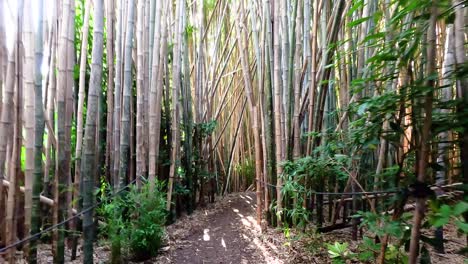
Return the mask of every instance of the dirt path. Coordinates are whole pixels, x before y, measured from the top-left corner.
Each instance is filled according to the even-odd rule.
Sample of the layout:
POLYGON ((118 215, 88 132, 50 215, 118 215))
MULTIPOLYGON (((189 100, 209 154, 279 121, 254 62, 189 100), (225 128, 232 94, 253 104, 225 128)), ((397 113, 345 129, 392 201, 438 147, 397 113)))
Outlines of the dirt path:
POLYGON ((262 240, 260 229, 255 220, 255 197, 254 193, 244 193, 240 194, 231 195, 218 202, 210 208, 203 210, 199 210, 193 215, 180 220, 175 224, 168 228, 169 242, 169 248, 167 252, 158 258, 158 262, 167 263, 175 263, 179 264, 186 263, 196 264, 211 263, 283 263, 280 256, 276 256, 277 247, 272 244, 262 240))

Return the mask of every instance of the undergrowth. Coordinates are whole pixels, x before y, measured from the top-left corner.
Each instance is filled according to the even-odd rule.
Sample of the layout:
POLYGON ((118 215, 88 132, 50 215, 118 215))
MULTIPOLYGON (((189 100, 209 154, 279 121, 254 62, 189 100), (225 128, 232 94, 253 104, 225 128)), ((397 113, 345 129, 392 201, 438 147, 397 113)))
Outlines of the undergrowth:
POLYGON ((112 263, 121 262, 121 251, 125 258, 130 258, 136 260, 144 260, 152 257, 156 255, 162 244, 165 231, 164 227, 167 215, 165 194, 163 191, 163 185, 159 182, 155 182, 154 184, 146 183, 139 189, 135 186, 131 186, 130 190, 111 200, 104 203, 100 211, 104 224, 100 225, 100 234, 102 234, 104 239, 108 239, 112 245, 112 263))

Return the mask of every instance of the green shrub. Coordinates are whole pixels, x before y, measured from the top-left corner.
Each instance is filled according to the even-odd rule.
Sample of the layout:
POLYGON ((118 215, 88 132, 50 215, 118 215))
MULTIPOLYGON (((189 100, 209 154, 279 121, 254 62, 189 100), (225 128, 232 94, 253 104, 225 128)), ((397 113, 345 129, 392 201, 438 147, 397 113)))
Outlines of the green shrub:
POLYGON ((129 191, 124 193, 103 205, 102 212, 104 224, 100 227, 102 233, 106 234, 112 244, 112 262, 119 262, 121 250, 125 257, 129 257, 138 260, 142 260, 150 258, 156 255, 161 246, 165 230, 164 226, 167 216, 165 195, 161 183, 156 182, 153 189, 148 182, 139 189, 134 186, 130 187, 129 191))

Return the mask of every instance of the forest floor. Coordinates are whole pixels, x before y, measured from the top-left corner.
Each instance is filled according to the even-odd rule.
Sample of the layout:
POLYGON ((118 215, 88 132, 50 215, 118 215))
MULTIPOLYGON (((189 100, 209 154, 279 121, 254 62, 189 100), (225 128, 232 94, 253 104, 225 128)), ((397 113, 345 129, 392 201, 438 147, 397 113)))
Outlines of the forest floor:
POLYGON ((217 202, 199 210, 193 214, 183 218, 174 224, 168 227, 168 242, 167 251, 156 259, 156 263, 175 263, 179 264, 190 263, 196 264, 233 263, 285 263, 286 256, 279 254, 284 252, 278 248, 282 246, 266 240, 255 220, 255 193, 244 193, 230 195, 217 202))
MULTIPOLYGON (((336 241, 349 243, 349 249, 355 251, 358 247, 359 241, 352 241, 350 228, 337 230, 324 234, 318 234, 314 232, 298 233, 293 230, 268 228, 262 232, 255 219, 255 192, 230 194, 223 198, 217 198, 217 201, 197 210, 191 215, 182 216, 173 224, 167 227, 165 243, 158 256, 143 263, 147 264, 151 263, 172 264, 212 264, 225 263, 242 264, 252 263, 256 264, 265 263, 331 263, 327 250, 327 243, 332 244, 336 241)), ((432 263, 465 263, 466 258, 455 253, 466 245, 463 237, 458 235, 453 225, 445 225, 444 232, 447 240, 446 245, 446 254, 439 254, 430 249, 432 263)), ((95 245, 95 263, 108 263, 110 256, 110 247, 104 240, 95 245)), ((53 259, 50 245, 42 243, 39 247, 39 263, 53 263, 53 259)), ((70 262, 70 251, 66 250, 66 263, 82 263, 81 254, 81 247, 78 247, 78 259, 70 262)), ((133 263, 128 260, 124 263, 133 263)), ((23 254, 19 250, 18 255, 23 254)))

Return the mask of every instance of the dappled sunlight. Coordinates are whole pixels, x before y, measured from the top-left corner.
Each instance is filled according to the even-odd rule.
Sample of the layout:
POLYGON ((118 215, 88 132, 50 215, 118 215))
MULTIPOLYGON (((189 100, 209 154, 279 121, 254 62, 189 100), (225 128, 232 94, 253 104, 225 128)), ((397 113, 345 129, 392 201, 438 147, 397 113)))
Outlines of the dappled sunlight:
POLYGON ((204 225, 184 241, 177 248, 173 263, 271 263, 283 263, 280 256, 276 254, 281 248, 265 241, 260 225, 256 223, 255 206, 255 197, 253 193, 243 193, 234 198, 227 198, 222 201, 223 206, 214 210, 214 215, 210 208, 200 213, 208 216, 204 225))
POLYGON ((227 251, 227 247, 225 242, 223 237, 222 239, 221 237, 221 244, 225 250, 226 251, 227 251))
POLYGON ((251 227, 252 226, 250 222, 244 218, 241 218, 241 222, 244 226, 251 227))
POLYGON ((210 241, 209 229, 204 229, 203 240, 206 241, 210 241))

